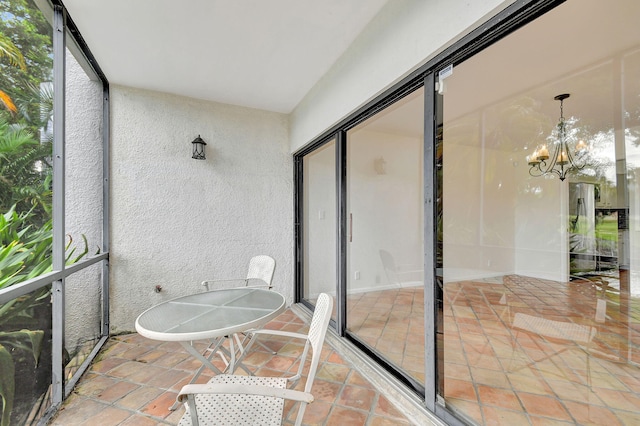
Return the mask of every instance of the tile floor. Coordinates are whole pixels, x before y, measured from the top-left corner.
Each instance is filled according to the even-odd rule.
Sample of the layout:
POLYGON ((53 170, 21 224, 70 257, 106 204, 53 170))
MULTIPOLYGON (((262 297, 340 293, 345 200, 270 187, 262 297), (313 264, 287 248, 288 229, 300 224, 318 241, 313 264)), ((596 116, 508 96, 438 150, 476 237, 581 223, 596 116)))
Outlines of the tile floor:
MULTIPOLYGON (((443 387, 447 405, 472 423, 533 425, 542 424, 640 425, 640 299, 620 297, 618 278, 610 277, 561 283, 513 275, 483 280, 446 283, 443 312, 444 334, 441 339, 443 364, 443 387)), ((393 290, 348 295, 348 330, 385 357, 420 381, 424 378, 423 288, 401 288, 393 290)))
MULTIPOLYGON (((640 424, 640 299, 620 296, 619 285, 614 278, 604 282, 576 281, 561 283, 511 275, 486 280, 457 282, 445 284, 443 350, 443 386, 447 405, 472 423, 482 424, 547 425, 590 424, 611 426, 640 424)), ((172 413, 166 410, 197 365, 177 345, 154 342, 135 335, 126 335, 112 339, 52 424, 175 424, 183 411, 172 413)), ((421 288, 405 288, 395 290, 349 295, 349 330, 415 378, 422 380, 424 363, 423 292, 421 288)), ((409 424, 393 405, 325 343, 321 368, 314 391, 318 400, 307 411, 303 423, 326 425, 382 425, 409 424)), ((295 369, 295 358, 302 346, 286 341, 272 341, 268 344, 279 351, 276 357, 260 348, 245 361, 258 374, 280 374, 295 369)), ((269 326, 289 330, 305 329, 303 322, 290 310, 269 326)), ((291 424, 288 411, 286 424, 291 424)))
POLYGON ((375 292, 357 293, 348 295, 348 320, 347 329, 368 345, 408 373, 420 383, 424 383, 424 350, 425 344, 424 321, 424 292, 422 287, 408 287, 375 292))
POLYGON ((445 285, 444 327, 444 379, 445 398, 449 406, 480 424, 555 424, 640 425, 640 300, 621 297, 616 280, 595 281, 581 280, 563 283, 510 275, 492 282, 465 281, 445 285))
MULTIPOLYGON (((167 409, 174 401, 180 388, 186 384, 198 365, 177 343, 165 343, 150 340, 135 334, 112 337, 92 365, 82 378, 50 425, 141 425, 176 424, 184 411, 184 407, 172 412, 167 409)), ((307 425, 363 425, 372 426, 395 425, 409 425, 409 421, 376 389, 325 342, 318 374, 312 392, 317 400, 307 408, 303 421, 307 425)), ((274 355, 257 345, 250 355, 245 359, 245 364, 258 375, 278 375, 297 370, 296 359, 302 351, 303 346, 297 340, 278 338, 266 343, 279 354, 274 355)), ((306 332, 308 328, 298 316, 289 310, 268 324, 268 328, 306 332)), ((291 425, 293 416, 298 408, 286 404, 284 425, 291 425)), ((199 382, 208 380, 204 373, 199 382)))

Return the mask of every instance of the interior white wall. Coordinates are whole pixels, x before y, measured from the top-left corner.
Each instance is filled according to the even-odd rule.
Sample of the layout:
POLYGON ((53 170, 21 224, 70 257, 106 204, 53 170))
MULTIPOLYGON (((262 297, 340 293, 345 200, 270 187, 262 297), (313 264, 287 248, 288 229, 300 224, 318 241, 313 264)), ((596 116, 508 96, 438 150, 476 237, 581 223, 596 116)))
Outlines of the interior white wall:
MULTIPOLYGON (((527 126, 521 123, 513 127, 511 116, 503 114, 510 101, 448 122, 447 97, 445 93, 445 120, 443 132, 443 155, 444 159, 443 178, 444 193, 443 202, 443 261, 445 282, 451 282, 513 274, 566 282, 568 275, 568 251, 567 232, 568 181, 562 182, 558 179, 533 178, 529 174, 524 153, 513 149, 510 139, 515 138, 519 144, 528 138, 520 135, 527 126)), ((449 91, 454 91, 458 79, 466 77, 461 68, 449 83, 449 91)), ((468 72, 466 76, 472 78, 474 72, 468 72)))
POLYGON ((362 130, 348 134, 348 212, 351 216, 352 231, 348 249, 349 260, 347 286, 349 292, 373 291, 405 285, 420 284, 423 279, 423 240, 422 139, 401 135, 362 130), (402 265, 403 271, 415 271, 398 277, 405 283, 391 282, 385 273, 379 251, 387 250, 393 257, 397 266, 402 265), (384 170, 376 170, 376 161, 384 160, 384 170))
POLYGON ((291 304, 293 296, 293 210, 292 165, 288 141, 288 118, 282 114, 225 105, 119 86, 111 86, 111 249, 110 253, 111 305, 111 332, 133 331, 135 318, 145 309, 162 301, 203 290, 199 282, 205 279, 242 277, 246 275, 249 259, 256 254, 268 254, 276 259, 276 270, 273 282, 275 290, 283 294, 291 304), (205 161, 191 159, 192 140, 199 135, 207 142, 205 161), (153 292, 156 285, 163 286, 160 293, 153 292))
POLYGON ((517 205, 518 183, 516 177, 517 171, 511 164, 509 151, 492 148, 489 142, 491 130, 482 125, 483 116, 478 113, 452 122, 445 121, 443 132, 443 156, 444 160, 443 177, 443 262, 445 282, 484 278, 513 273, 515 269, 514 260, 516 248, 515 236, 517 228, 513 215, 517 205))
POLYGON ((514 274, 562 282, 567 282, 569 273, 568 234, 568 181, 563 182, 558 179, 532 178, 528 175, 527 167, 519 167, 515 179, 519 183, 519 190, 516 194, 516 201, 514 214, 515 234, 515 264, 514 274))
POLYGON ((481 0, 463 2, 442 0, 395 0, 387 3, 347 50, 291 113, 291 151, 296 151, 322 132, 419 66, 423 64, 481 23, 510 4, 514 0, 481 0))

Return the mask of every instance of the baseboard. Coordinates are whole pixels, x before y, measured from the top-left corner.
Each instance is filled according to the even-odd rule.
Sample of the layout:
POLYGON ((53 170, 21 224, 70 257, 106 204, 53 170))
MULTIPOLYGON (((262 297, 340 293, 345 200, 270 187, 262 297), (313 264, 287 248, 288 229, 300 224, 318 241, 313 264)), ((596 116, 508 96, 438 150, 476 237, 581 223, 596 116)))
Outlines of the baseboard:
MULTIPOLYGON (((398 285, 391 284, 383 285, 379 285, 354 289, 347 289, 347 295, 354 294, 366 293, 370 292, 390 290, 401 288, 406 288, 421 287, 425 284, 419 281, 413 281, 409 282, 405 282, 398 285)), ((312 293, 307 297, 310 299, 316 299, 320 293, 312 293)), ((323 292, 336 297, 336 291, 332 291, 330 292, 323 292)))

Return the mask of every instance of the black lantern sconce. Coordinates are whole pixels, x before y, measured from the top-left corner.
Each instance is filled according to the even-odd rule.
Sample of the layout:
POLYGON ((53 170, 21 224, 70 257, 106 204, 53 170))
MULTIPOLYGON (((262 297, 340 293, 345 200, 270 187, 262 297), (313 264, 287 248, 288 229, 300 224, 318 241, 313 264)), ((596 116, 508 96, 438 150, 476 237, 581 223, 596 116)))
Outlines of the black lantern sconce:
POLYGON ((204 148, 206 144, 199 134, 198 137, 193 140, 192 143, 193 147, 193 151, 192 158, 195 159, 200 160, 204 160, 206 159, 205 155, 204 148))

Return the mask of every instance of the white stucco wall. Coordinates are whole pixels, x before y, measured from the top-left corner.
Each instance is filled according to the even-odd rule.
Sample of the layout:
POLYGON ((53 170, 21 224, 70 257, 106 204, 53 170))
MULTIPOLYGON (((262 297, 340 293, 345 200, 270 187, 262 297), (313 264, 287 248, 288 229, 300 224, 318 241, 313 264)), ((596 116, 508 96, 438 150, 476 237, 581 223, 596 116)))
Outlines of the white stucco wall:
MULTIPOLYGON (((102 82, 90 80, 71 53, 67 50, 66 59, 66 80, 65 175, 65 229, 67 234, 73 241, 67 253, 76 248, 73 257, 77 257, 85 248, 82 236, 87 237, 88 255, 94 255, 102 244, 103 185, 102 178, 103 161, 102 142, 102 82)), ((101 284, 101 265, 97 264, 73 274, 65 280, 65 346, 72 355, 85 342, 93 343, 100 335, 102 303, 101 284)))
POLYGON ((246 273, 249 259, 256 254, 267 254, 277 259, 273 285, 291 304, 293 296, 293 211, 292 160, 289 152, 287 115, 207 102, 119 86, 111 86, 111 250, 110 254, 111 280, 111 332, 133 331, 135 318, 145 309, 162 301, 201 290, 200 282, 205 279, 243 277, 246 273), (191 159, 191 141, 199 134, 206 142, 206 161, 191 159), (155 285, 162 285, 162 292, 154 293, 155 285))
POLYGON ((332 125, 423 64, 457 40, 510 4, 514 0, 487 0, 461 1, 439 0, 392 0, 385 6, 335 64, 304 98, 291 114, 291 150, 296 151, 332 125))

